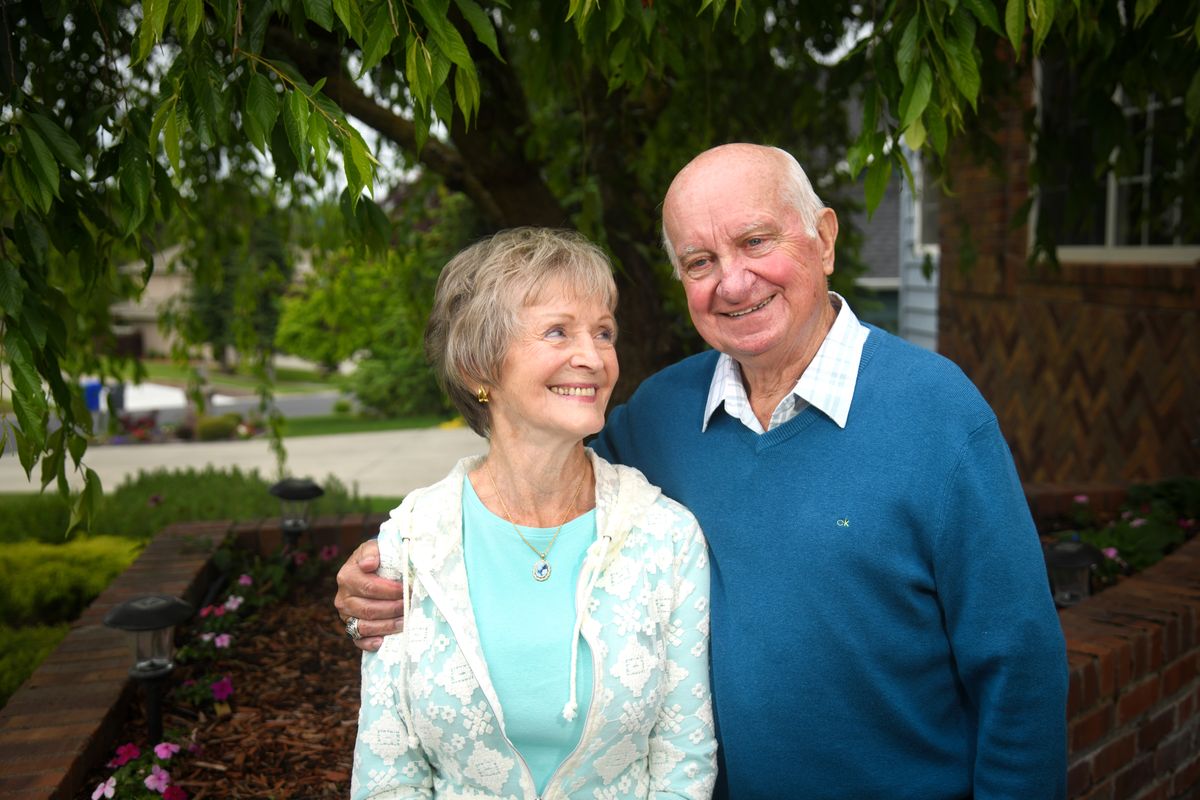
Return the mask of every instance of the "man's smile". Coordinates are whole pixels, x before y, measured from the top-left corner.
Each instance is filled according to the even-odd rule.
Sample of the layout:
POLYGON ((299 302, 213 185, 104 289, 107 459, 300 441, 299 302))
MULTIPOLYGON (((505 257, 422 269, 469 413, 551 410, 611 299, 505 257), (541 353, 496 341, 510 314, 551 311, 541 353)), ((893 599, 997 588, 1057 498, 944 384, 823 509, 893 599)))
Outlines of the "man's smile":
POLYGON ((771 302, 776 297, 772 295, 759 303, 749 308, 740 311, 726 312, 720 312, 725 316, 733 318, 737 318, 745 316, 763 308, 771 302))

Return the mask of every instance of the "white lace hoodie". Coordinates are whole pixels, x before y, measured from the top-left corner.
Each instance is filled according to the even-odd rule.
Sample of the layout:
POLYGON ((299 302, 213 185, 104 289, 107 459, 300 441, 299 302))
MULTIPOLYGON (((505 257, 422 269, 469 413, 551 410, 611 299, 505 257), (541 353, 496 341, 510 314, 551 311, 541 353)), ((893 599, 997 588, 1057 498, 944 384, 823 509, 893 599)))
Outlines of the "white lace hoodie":
MULTIPOLYGON (((610 464, 589 451, 596 477, 596 541, 588 548, 577 586, 573 665, 583 637, 592 656, 594 683, 580 741, 538 796, 530 771, 505 734, 504 718, 484 660, 469 599, 462 545, 462 487, 465 476, 481 462, 481 457, 465 459, 441 482, 410 493, 380 530, 381 576, 405 580, 406 631, 386 637, 378 653, 363 653, 362 696, 352 778, 352 799, 377 798, 519 798, 531 800, 657 798, 710 798, 716 774, 716 748, 708 673, 709 591, 708 554, 695 517, 652 485, 635 469, 610 464)), ((574 674, 569 697, 563 697, 565 717, 576 714, 574 674)))

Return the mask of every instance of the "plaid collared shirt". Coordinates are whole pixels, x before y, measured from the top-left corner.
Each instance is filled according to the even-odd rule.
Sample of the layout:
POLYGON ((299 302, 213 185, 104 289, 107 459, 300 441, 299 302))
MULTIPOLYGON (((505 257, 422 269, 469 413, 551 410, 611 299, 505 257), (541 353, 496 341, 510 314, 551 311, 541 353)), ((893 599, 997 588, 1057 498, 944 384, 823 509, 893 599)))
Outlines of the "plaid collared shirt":
MULTIPOLYGON (((833 325, 818 351, 789 394, 777 406, 769 420, 768 431, 791 420, 811 405, 826 414, 840 427, 845 427, 853 397, 863 347, 868 335, 868 329, 862 326, 844 299, 830 291, 831 301, 840 308, 833 325)), ((726 412, 756 433, 764 433, 763 427, 753 412, 742 381, 740 368, 734 358, 722 353, 719 357, 711 383, 701 428, 705 431, 713 413, 723 405, 726 412)))

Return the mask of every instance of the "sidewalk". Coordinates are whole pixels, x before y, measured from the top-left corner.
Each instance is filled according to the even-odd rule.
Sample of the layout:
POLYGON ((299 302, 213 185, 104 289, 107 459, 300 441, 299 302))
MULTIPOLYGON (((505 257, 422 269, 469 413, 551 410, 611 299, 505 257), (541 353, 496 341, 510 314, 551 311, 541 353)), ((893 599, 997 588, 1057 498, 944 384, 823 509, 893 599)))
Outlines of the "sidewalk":
MULTIPOLYGON (((321 484, 330 474, 352 489, 356 484, 359 495, 398 496, 442 478, 460 457, 487 452, 487 442, 467 427, 447 429, 439 428, 292 438, 285 441, 288 474, 300 477, 309 477, 321 484)), ((98 474, 107 492, 140 470, 200 468, 210 465, 227 468, 255 469, 268 480, 276 478, 276 462, 265 438, 242 441, 95 446, 87 450, 83 463, 98 474)), ((0 492, 37 492, 40 467, 34 470, 35 482, 28 482, 14 451, 0 457, 0 492)), ((74 489, 82 485, 82 477, 77 473, 70 478, 74 489)))

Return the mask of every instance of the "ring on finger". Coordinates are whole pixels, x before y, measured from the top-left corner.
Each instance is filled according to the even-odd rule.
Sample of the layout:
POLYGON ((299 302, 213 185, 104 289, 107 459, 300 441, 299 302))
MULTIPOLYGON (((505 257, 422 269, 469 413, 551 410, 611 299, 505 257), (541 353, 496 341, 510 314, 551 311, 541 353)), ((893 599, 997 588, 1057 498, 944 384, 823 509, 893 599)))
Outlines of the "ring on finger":
POLYGON ((356 641, 362 638, 362 634, 359 630, 359 618, 352 616, 345 621, 345 632, 350 639, 356 641))

